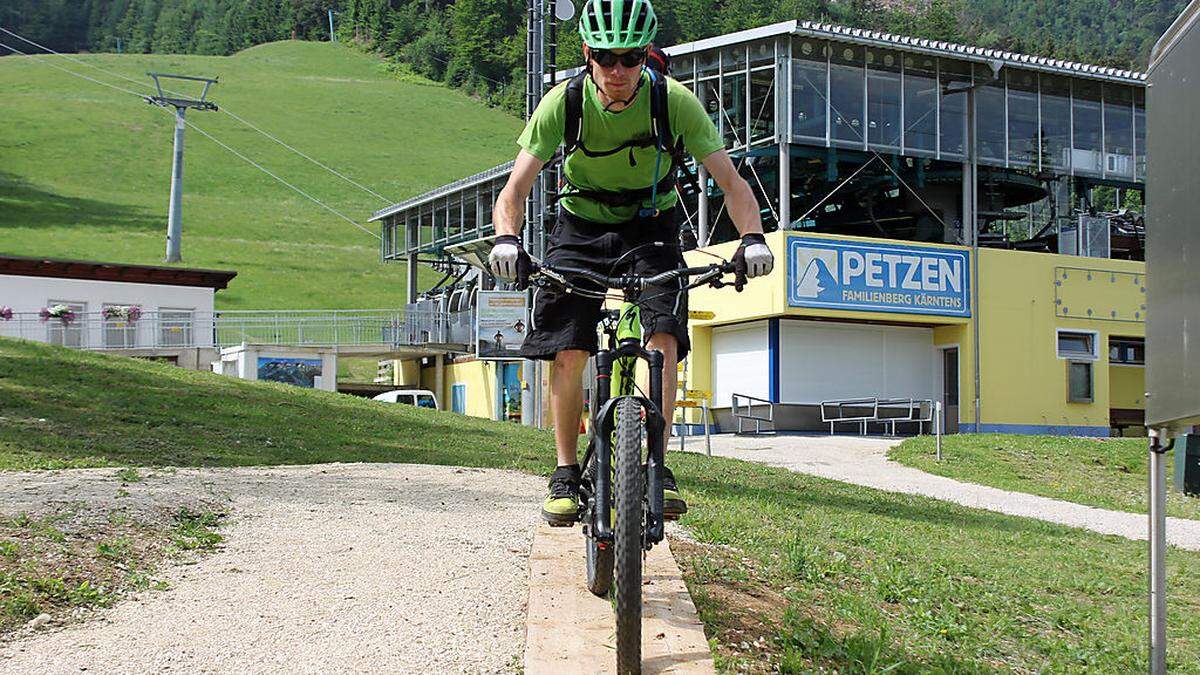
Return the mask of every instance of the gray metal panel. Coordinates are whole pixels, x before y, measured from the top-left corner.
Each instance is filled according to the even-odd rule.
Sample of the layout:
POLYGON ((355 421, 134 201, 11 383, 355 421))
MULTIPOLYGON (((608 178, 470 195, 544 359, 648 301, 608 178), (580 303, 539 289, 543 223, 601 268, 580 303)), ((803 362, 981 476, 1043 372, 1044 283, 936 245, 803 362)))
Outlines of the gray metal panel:
POLYGON ((1149 73, 1147 112, 1148 146, 1147 209, 1147 286, 1148 300, 1147 343, 1147 426, 1200 424, 1200 234, 1200 138, 1193 113, 1200 108, 1200 0, 1194 0, 1155 48, 1149 73))

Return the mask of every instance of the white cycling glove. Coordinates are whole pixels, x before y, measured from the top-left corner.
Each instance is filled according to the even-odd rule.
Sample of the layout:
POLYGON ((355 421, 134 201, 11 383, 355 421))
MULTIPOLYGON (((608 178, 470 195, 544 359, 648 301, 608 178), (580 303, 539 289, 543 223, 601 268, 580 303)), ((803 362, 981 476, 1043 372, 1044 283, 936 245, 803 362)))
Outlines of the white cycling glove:
POLYGON ((523 248, 519 238, 514 235, 500 235, 495 241, 489 256, 489 265, 494 275, 499 278, 508 281, 516 281, 519 285, 528 280, 531 269, 531 260, 523 248))
POLYGON ((767 275, 772 271, 774 262, 773 255, 762 233, 751 233, 743 236, 742 241, 733 258, 737 274, 743 275, 747 278, 753 278, 767 275))

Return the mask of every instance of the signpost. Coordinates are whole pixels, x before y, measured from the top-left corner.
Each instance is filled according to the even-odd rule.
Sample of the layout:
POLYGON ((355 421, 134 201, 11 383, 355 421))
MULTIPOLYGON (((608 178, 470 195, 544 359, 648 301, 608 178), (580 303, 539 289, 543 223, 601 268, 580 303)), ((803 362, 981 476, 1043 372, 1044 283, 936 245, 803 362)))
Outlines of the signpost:
POLYGON ((1175 443, 1175 438, 1200 421, 1200 331, 1200 275, 1196 274, 1194 252, 1200 249, 1200 229, 1195 226, 1196 195, 1200 193, 1200 175, 1195 166, 1200 153, 1200 136, 1196 134, 1193 112, 1200 103, 1200 89, 1194 85, 1200 74, 1200 0, 1193 0, 1156 44, 1151 55, 1147 107, 1147 156, 1153 156, 1147 174, 1147 310, 1146 423, 1150 431, 1149 457, 1150 533, 1149 633, 1150 671, 1153 675, 1165 674, 1167 640, 1165 507, 1166 495, 1165 454, 1175 443))

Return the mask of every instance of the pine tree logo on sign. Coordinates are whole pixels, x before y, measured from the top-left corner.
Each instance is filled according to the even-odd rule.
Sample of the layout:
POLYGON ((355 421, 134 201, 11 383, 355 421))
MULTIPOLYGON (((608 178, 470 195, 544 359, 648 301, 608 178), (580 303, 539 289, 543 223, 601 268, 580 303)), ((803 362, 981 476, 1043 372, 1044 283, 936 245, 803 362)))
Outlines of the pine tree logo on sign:
POLYGON ((793 237, 788 239, 788 301, 791 306, 958 316, 970 316, 968 252, 962 249, 913 245, 877 244, 805 237, 793 237))

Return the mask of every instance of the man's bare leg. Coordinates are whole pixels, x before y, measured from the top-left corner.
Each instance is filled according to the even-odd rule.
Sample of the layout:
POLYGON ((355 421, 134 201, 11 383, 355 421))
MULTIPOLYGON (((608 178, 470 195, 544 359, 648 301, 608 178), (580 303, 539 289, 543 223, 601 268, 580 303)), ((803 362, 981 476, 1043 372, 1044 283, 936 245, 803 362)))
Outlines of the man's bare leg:
POLYGON ((558 466, 577 464, 577 451, 579 423, 582 413, 583 399, 582 374, 590 354, 583 350, 565 350, 558 353, 555 358, 550 379, 551 406, 554 423, 558 466))
POLYGON ((647 341, 647 349, 662 351, 664 358, 664 366, 662 380, 663 390, 663 398, 662 405, 665 424, 664 435, 664 451, 670 438, 677 393, 678 372, 677 365, 678 341, 676 337, 669 333, 653 333, 647 341))

